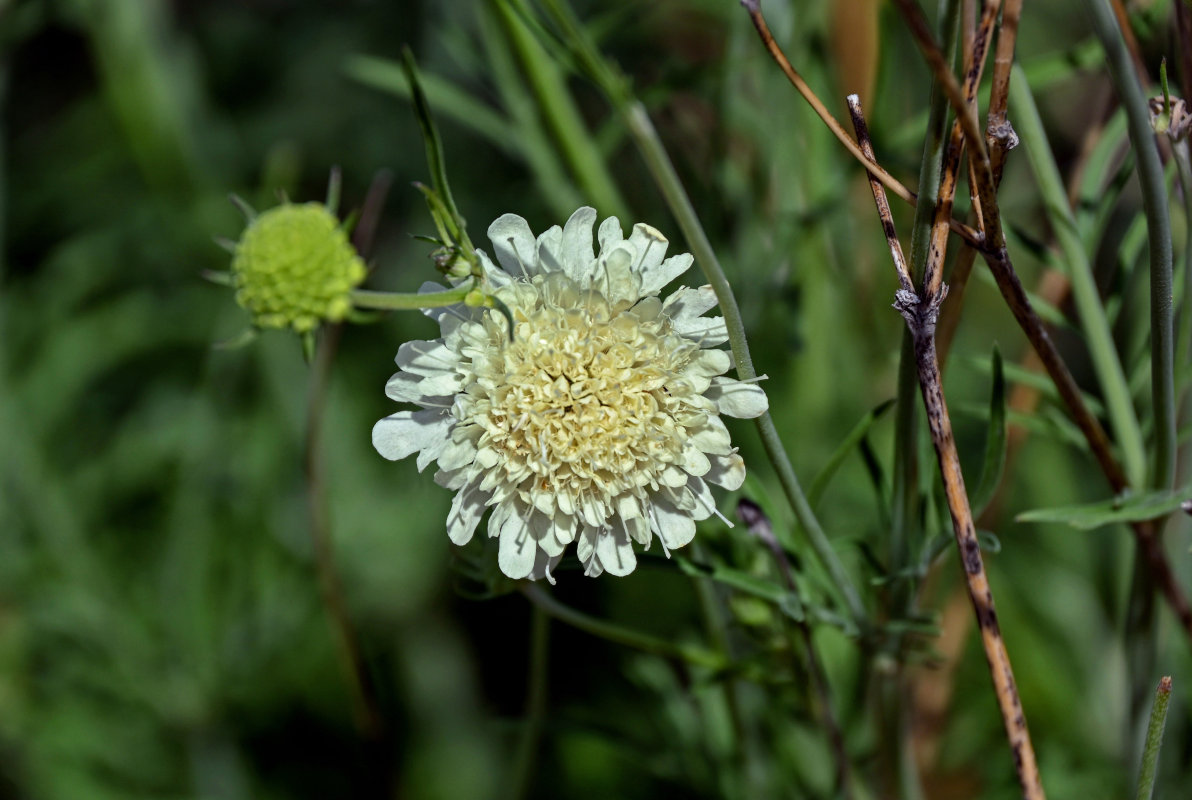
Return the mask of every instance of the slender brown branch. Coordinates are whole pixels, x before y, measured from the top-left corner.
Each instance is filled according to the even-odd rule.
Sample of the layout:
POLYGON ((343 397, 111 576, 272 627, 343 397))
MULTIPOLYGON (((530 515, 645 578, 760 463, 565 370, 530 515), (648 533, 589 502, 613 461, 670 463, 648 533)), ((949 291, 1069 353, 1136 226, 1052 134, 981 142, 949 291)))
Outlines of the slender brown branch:
POLYGON ((997 46, 995 52, 986 129, 987 146, 989 150, 991 166, 995 183, 1000 183, 1006 153, 1018 142, 1007 120, 1007 113, 1009 86, 1022 7, 1022 0, 1004 0, 997 46))
POLYGON ((937 327, 936 341, 941 370, 945 370, 953 341, 958 328, 968 281, 971 275, 976 257, 976 250, 966 246, 961 249, 954 262, 950 276, 948 292, 941 309, 940 318, 937 327))
MULTIPOLYGON (((876 203, 883 230, 895 265, 900 286, 904 291, 914 291, 914 286, 911 269, 904 255, 894 227, 893 220, 888 201, 880 183, 871 172, 869 182, 876 203)), ((857 135, 859 146, 867 159, 875 160, 873 148, 862 112, 858 95, 850 94, 846 99, 857 135)))
POLYGON ((984 141, 980 133, 976 115, 967 103, 965 93, 953 74, 941 48, 936 41, 922 10, 915 0, 895 0, 936 80, 952 106, 963 128, 965 137, 979 163, 988 165, 988 155, 984 141))
MULTIPOLYGON (((903 288, 897 292, 895 305, 906 321, 913 340, 920 387, 967 583, 970 598, 981 633, 982 642, 1023 796, 1027 800, 1044 800, 1044 793, 1032 744, 1005 643, 1001 635, 992 593, 985 571, 942 387, 934 339, 939 307, 946 289, 928 295, 925 285, 924 296, 903 288)), ((861 107, 854 97, 848 103, 859 139, 867 139, 861 107)), ((879 214, 889 216, 881 185, 875 182, 871 184, 879 214)), ((894 229, 892 220, 882 219, 883 229, 894 229)))
MULTIPOLYGON (((763 44, 793 86, 803 97, 832 133, 851 154, 866 168, 870 175, 878 179, 887 189, 912 205, 916 203, 916 195, 875 161, 866 157, 858 144, 835 118, 794 67, 776 41, 761 11, 758 0, 741 0, 741 4, 748 12, 763 44)), ((972 246, 978 248, 983 247, 983 239, 980 233, 961 221, 954 219, 950 221, 951 230, 972 246)))
MULTIPOLYGON (((981 21, 972 40, 972 50, 966 54, 966 75, 962 91, 962 112, 958 111, 945 150, 942 176, 938 192, 931 237, 925 269, 925 284, 927 293, 933 296, 940 292, 949 230, 948 222, 951 218, 956 187, 959 181, 961 156, 966 134, 970 136, 969 149, 970 182, 973 188, 979 184, 978 171, 987 167, 987 155, 983 163, 975 163, 973 159, 972 132, 969 132, 964 120, 970 117, 976 131, 976 97, 999 5, 998 0, 990 0, 984 4, 981 21)), ((942 71, 951 79, 951 69, 944 62, 942 71)), ((918 10, 916 3, 908 2, 913 9, 918 10)), ((984 140, 978 135, 981 147, 984 148, 984 140)), ((933 41, 930 46, 938 53, 933 41)), ((937 81, 942 81, 942 76, 937 74, 937 81)), ((921 18, 918 23, 926 25, 921 18)))

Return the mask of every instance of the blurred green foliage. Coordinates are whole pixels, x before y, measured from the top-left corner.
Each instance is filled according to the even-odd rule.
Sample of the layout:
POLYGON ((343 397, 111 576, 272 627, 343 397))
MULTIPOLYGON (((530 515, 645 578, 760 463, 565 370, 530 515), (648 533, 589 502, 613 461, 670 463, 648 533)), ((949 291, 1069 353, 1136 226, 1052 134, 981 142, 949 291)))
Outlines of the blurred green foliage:
MULTIPOLYGON (((243 222, 225 197, 232 191, 265 208, 282 192, 298 201, 321 199, 331 166, 343 167, 345 206, 360 207, 376 175, 394 178, 369 258, 371 287, 408 292, 434 276, 425 246, 408 236, 433 232, 412 181, 428 180, 421 142, 396 63, 402 42, 417 53, 443 135, 456 200, 477 236, 499 213, 517 211, 539 231, 587 201, 680 236, 632 147, 594 89, 558 63, 536 79, 518 57, 517 36, 541 43, 502 3, 87 0, 0 2, 3 283, 0 293, 0 798, 504 797, 525 703, 531 614, 524 598, 467 599, 443 525, 450 498, 409 462, 384 463, 368 442, 372 422, 393 410, 381 391, 399 342, 436 335, 432 323, 413 313, 343 330, 331 370, 321 445, 336 564, 386 726, 374 737, 356 726, 347 671, 320 595, 302 457, 311 374, 294 339, 270 333, 241 350, 214 349, 248 324, 227 291, 198 277, 229 263, 211 237, 237 238, 243 222), (541 110, 545 91, 584 137, 570 154, 541 110)), ((735 285, 779 427, 808 487, 858 422, 894 394, 901 320, 889 307, 895 282, 862 175, 767 59, 736 2, 584 3, 578 9, 646 101, 735 285)), ((1161 796, 1176 797, 1192 782, 1190 647, 1163 608, 1151 647, 1153 674, 1133 674, 1124 633, 1133 544, 1124 526, 1089 531, 1014 523, 1014 511, 1104 499, 1107 490, 1050 396, 1025 423, 1031 432, 1006 474, 988 567, 1051 798, 1123 797, 1132 785, 1142 731, 1131 696, 1167 673, 1176 679, 1158 785, 1161 796)), ((728 708, 720 679, 552 625, 548 711, 531 797, 830 797, 832 762, 800 657, 772 606, 722 591, 733 648, 787 665, 763 681, 739 682, 738 709, 728 708)), ((935 670, 926 639, 918 672, 954 687, 929 732, 939 751, 927 773, 929 796, 1012 797, 1017 791, 980 647, 971 635, 959 642, 959 664, 935 670)), ((1018 46, 1062 166, 1070 164, 1108 95, 1078 2, 1028 3, 1018 46)), ((974 279, 946 382, 967 473, 983 467, 994 342, 1007 357, 1007 382, 1021 386, 1025 343, 990 283, 974 279)), ((892 432, 886 414, 825 485, 816 510, 857 580, 879 598, 892 432)), ((590 581, 564 570, 556 594, 586 612, 684 642, 704 637, 694 583, 669 564, 652 564, 625 579, 590 581)), ((865 99, 879 158, 906 181, 916 174, 929 78, 899 18, 883 8, 874 97, 865 99)), ((1102 233, 1088 236, 1127 369, 1141 362, 1136 255, 1119 261, 1114 244, 1130 238, 1139 205, 1128 185, 1121 205, 1077 210, 1102 233)), ((877 773, 883 737, 869 717, 874 664, 831 623, 813 630, 857 772, 877 773)), ((766 3, 771 24, 821 97, 839 98, 842 51, 829 36, 832 2, 766 3)), ((1002 195, 1020 272, 1031 287, 1052 254, 1026 159, 1012 153, 1002 195)), ((773 577, 765 548, 714 521, 701 527, 705 558, 773 577)), ((785 542, 795 537, 751 428, 733 431, 754 471, 743 492, 766 506, 785 542)), ((1136 17, 1148 59, 1165 52, 1170 3, 1154 2, 1136 17)), ((1084 387, 1097 385, 1069 308, 1060 307, 1058 336, 1084 387)), ((959 579, 948 549, 922 597, 925 610, 944 613, 959 579)), ((814 605, 824 603, 826 577, 796 552, 798 583, 814 605)), ((1188 586, 1188 519, 1168 525, 1169 552, 1188 586)), ((949 530, 938 506, 925 515, 927 537, 949 530)), ((919 476, 930 497, 934 467, 919 476)))

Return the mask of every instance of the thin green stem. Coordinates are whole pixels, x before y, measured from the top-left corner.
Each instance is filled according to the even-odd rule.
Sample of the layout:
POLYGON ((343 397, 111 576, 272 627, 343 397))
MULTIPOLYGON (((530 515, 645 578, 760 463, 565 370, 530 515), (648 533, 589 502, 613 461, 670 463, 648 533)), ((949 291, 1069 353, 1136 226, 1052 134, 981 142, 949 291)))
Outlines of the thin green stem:
POLYGON ((1178 348, 1174 364, 1181 370, 1189 366, 1192 347, 1192 149, 1188 137, 1172 143, 1173 158, 1177 167, 1177 173, 1183 193, 1185 224, 1183 294, 1180 307, 1179 330, 1176 339, 1178 348))
POLYGON ((1015 67, 1015 72, 1010 84, 1010 98, 1017 110, 1015 118, 1016 129, 1027 153, 1054 233, 1068 267, 1068 275, 1095 371, 1104 396, 1109 418, 1121 451, 1124 468, 1130 485, 1139 487, 1145 484, 1146 466, 1145 447, 1125 376, 1113 339, 1090 262, 1082 242, 1078 226, 1068 201, 1065 187, 1051 152, 1039 113, 1026 80, 1019 67, 1015 67))
MULTIPOLYGON (((655 182, 662 192, 699 265, 717 297, 729 334, 729 341, 740 379, 746 381, 755 380, 758 374, 753 364, 746 336, 744 322, 735 296, 687 194, 642 104, 632 100, 617 106, 655 182)), ((860 630, 867 630, 867 613, 857 590, 817 519, 801 487, 769 412, 758 418, 757 425, 764 449, 774 466, 789 502, 813 549, 860 630)))
POLYGON ((722 655, 702 647, 676 644, 596 618, 578 611, 558 601, 550 594, 537 585, 526 583, 520 589, 528 599, 547 614, 578 629, 603 639, 664 657, 683 661, 689 664, 714 670, 724 670, 729 664, 722 655))
MULTIPOLYGON (((663 195, 699 265, 717 297, 728 330, 730 346, 740 379, 748 381, 758 377, 751 358, 742 317, 735 296, 679 177, 644 107, 633 95, 624 77, 604 58, 586 33, 559 0, 544 0, 544 4, 554 20, 563 30, 581 65, 602 90, 626 125, 655 183, 663 195)), ((774 466, 781 484, 798 521, 843 603, 862 633, 868 630, 868 615, 859 593, 832 546, 806 498, 769 412, 756 420, 763 447, 774 466)))
POLYGON ((495 0, 494 5, 499 20, 513 49, 517 53, 538 104, 565 160, 585 194, 602 214, 612 214, 623 219, 628 218, 628 208, 600 155, 600 150, 587 128, 567 86, 564 75, 540 44, 508 0, 495 0))
POLYGON ((353 305, 359 308, 379 310, 412 310, 447 306, 462 302, 473 289, 470 283, 455 289, 429 293, 397 293, 367 290, 353 290, 350 295, 353 305))
POLYGON ((1090 0, 1089 5, 1094 29, 1106 52, 1109 73, 1127 116, 1129 137, 1136 156, 1144 210, 1147 219, 1150 256, 1150 282, 1152 397, 1155 431, 1155 457, 1150 486, 1164 490, 1173 486, 1175 475, 1176 439, 1176 416, 1175 412, 1172 299, 1172 238, 1163 169, 1151 126, 1148 107, 1115 16, 1107 0, 1090 0))
POLYGON ((527 678, 527 699, 524 726, 513 769, 512 789, 509 797, 519 799, 528 796, 531 788, 544 728, 548 696, 549 674, 549 635, 550 619, 546 611, 536 603, 531 609, 531 621, 529 667, 527 678))
POLYGON ((1159 682, 1152 707, 1149 721, 1136 793, 1136 800, 1149 800, 1153 795, 1154 784, 1172 686, 1171 676, 1165 676, 1159 682))

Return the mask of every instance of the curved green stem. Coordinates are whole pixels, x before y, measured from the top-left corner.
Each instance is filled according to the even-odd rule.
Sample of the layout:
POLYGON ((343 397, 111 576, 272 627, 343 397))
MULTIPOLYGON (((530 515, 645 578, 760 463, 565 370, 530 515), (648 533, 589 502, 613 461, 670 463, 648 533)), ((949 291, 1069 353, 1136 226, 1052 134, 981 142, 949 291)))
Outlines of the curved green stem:
POLYGON ((1180 311, 1179 328, 1177 337, 1178 349, 1175 362, 1176 368, 1181 370, 1190 365, 1189 356, 1192 349, 1192 148, 1188 137, 1172 143, 1173 158, 1177 166, 1177 173, 1183 192, 1185 218, 1184 267, 1184 285, 1180 311))
POLYGON ((1152 386, 1155 427, 1155 459, 1150 485, 1162 489, 1171 488, 1175 477, 1176 438, 1172 303, 1172 239, 1164 174, 1150 121, 1149 110, 1115 17, 1107 0, 1090 0, 1089 6, 1094 29, 1106 52, 1110 75, 1127 117, 1129 138, 1136 156, 1144 209, 1147 222, 1150 256, 1150 289, 1152 386))
POLYGON ((724 670, 729 664, 721 654, 700 647, 676 644, 587 615, 559 602, 550 594, 534 584, 526 584, 521 587, 522 593, 537 607, 551 616, 590 634, 616 643, 665 657, 680 660, 692 665, 717 670, 724 670))
MULTIPOLYGON (((581 65, 604 93, 627 127, 651 175, 666 201, 705 276, 717 297, 728 330, 730 346, 740 379, 747 381, 758 377, 751 358, 742 317, 731 287, 678 175, 642 103, 633 96, 627 81, 600 53, 590 38, 558 0, 546 0, 545 5, 554 20, 564 31, 581 65)), ((757 419, 760 438, 798 521, 841 599, 862 633, 868 630, 868 616, 860 595, 823 530, 803 491, 769 412, 757 419)))
MULTIPOLYGON (((756 379, 758 375, 751 358, 743 319, 731 287, 695 211, 644 107, 639 101, 613 98, 652 176, 662 192, 706 278, 716 294, 729 334, 729 341, 740 379, 746 381, 756 379)), ((771 416, 768 412, 758 418, 757 425, 764 449, 774 466, 788 500, 811 545, 860 630, 866 632, 868 616, 857 590, 822 528, 802 489, 771 416)))
POLYGON ((1121 454, 1129 484, 1136 488, 1144 485, 1146 470, 1145 448, 1122 365, 1116 349, 1090 262, 1061 177, 1051 152, 1037 107, 1021 69, 1016 67, 1010 86, 1010 98, 1016 110, 1015 124, 1033 170, 1055 236, 1064 256, 1075 302, 1090 354, 1106 404, 1110 420, 1121 454))
POLYGON ((364 290, 353 290, 350 295, 353 305, 360 308, 379 310, 413 310, 447 306, 462 302, 473 289, 470 284, 455 289, 429 293, 398 293, 364 290))

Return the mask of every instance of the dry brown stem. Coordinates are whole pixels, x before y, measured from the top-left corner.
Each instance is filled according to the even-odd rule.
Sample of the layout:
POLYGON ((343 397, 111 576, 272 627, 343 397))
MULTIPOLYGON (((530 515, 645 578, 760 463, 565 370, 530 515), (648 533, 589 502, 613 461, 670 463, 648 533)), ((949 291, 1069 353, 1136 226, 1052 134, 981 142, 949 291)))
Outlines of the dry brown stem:
MULTIPOLYGON (((992 593, 985 571, 944 395, 935 346, 935 328, 944 290, 932 294, 926 277, 921 295, 902 287, 897 293, 895 305, 906 321, 913 340, 919 382, 965 576, 970 598, 981 633, 982 642, 1023 796, 1028 800, 1044 800, 1044 793, 1030 736, 1004 640, 1001 635, 992 593)), ((901 286, 905 264, 881 184, 871 180, 874 198, 893 252, 901 286)), ((849 97, 849 106, 859 141, 867 142, 868 136, 859 101, 855 95, 849 97)))

